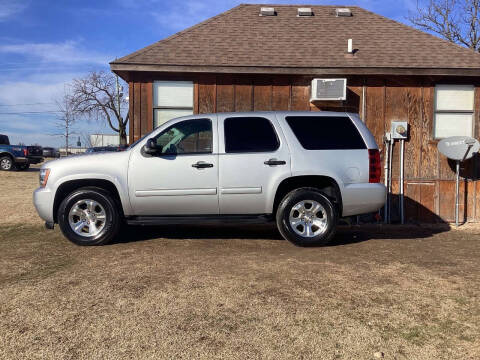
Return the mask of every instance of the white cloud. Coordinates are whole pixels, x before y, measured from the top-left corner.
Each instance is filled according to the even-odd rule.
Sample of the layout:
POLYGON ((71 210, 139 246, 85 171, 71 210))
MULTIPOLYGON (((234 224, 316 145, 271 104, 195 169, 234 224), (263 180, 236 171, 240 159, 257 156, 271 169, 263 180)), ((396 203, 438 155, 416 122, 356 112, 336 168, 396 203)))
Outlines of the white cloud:
MULTIPOLYGON (((0 104, 5 105, 30 104, 35 103, 52 103, 56 97, 60 95, 64 86, 64 82, 58 82, 46 83, 27 81, 8 81, 0 84, 0 104)), ((30 107, 23 107, 21 108, 15 107, 15 111, 38 111, 38 108, 34 109, 30 107)), ((0 110, 4 111, 12 109, 8 106, 2 106, 0 110)))
POLYGON ((42 146, 50 146, 59 147, 63 146, 64 142, 61 137, 54 136, 42 133, 35 133, 13 132, 7 132, 11 144, 17 144, 22 143, 27 145, 38 144, 42 146))
POLYGON ((4 21, 14 15, 22 11, 27 7, 27 3, 23 2, 19 0, 0 0, 0 22, 4 21))
POLYGON ((69 64, 89 64, 106 65, 112 58, 112 56, 81 48, 78 41, 69 40, 61 43, 30 43, 12 44, 0 45, 0 53, 9 54, 21 55, 28 58, 35 58, 43 62, 69 64))

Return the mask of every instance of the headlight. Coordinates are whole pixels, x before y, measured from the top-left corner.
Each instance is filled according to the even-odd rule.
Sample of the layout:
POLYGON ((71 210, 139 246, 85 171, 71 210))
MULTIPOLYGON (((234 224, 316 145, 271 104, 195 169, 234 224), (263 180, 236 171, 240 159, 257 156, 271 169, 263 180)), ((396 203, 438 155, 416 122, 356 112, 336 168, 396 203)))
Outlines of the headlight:
POLYGON ((40 187, 45 187, 47 183, 50 172, 50 169, 40 169, 39 174, 39 179, 40 187))

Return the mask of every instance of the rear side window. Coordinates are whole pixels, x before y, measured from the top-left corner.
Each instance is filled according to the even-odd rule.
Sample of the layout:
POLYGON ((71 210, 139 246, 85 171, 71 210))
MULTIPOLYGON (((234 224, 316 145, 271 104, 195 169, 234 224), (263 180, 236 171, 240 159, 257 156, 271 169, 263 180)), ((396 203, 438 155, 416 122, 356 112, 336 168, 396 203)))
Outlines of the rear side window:
POLYGON ((279 146, 279 141, 272 124, 268 119, 260 117, 234 117, 225 119, 224 123, 225 141, 225 152, 230 153, 261 152, 271 152, 277 150, 279 146))
POLYGON ((348 117, 322 116, 287 116, 286 120, 297 138, 303 147, 308 150, 338 150, 361 149, 367 149, 364 141, 356 127, 348 117))
POLYGON ((0 135, 0 145, 9 145, 9 140, 7 136, 5 135, 0 135))

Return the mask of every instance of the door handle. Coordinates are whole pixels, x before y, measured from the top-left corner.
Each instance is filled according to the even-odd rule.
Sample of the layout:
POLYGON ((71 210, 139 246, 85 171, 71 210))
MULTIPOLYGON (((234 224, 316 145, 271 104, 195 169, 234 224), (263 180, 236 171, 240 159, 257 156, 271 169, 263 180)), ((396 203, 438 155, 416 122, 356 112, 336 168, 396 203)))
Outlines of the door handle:
POLYGON ((264 162, 265 165, 273 166, 280 165, 285 165, 287 161, 279 160, 273 158, 264 162))
POLYGON ((213 166, 213 164, 204 162, 205 161, 199 161, 196 163, 192 164, 192 167, 199 169, 208 168, 212 168, 213 166))

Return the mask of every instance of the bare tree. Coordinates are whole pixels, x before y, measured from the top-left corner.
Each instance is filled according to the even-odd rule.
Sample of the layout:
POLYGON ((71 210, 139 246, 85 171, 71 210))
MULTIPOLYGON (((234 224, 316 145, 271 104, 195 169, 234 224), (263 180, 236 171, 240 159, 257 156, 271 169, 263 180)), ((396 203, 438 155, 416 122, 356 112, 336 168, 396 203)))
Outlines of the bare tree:
POLYGON ((65 140, 66 153, 68 156, 69 150, 69 143, 70 137, 74 134, 73 129, 76 120, 73 101, 71 97, 67 90, 64 90, 62 97, 56 100, 56 105, 58 109, 58 113, 56 121, 56 126, 59 132, 53 135, 62 136, 65 140))
POLYGON ((473 50, 480 52, 480 0, 430 0, 426 3, 417 1, 417 12, 409 14, 408 19, 412 24, 419 28, 436 34, 451 42, 465 46, 473 50))
POLYGON ((119 133, 120 143, 123 145, 127 143, 126 133, 126 129, 129 118, 128 113, 128 104, 123 93, 123 87, 119 83, 118 77, 111 73, 102 72, 93 72, 84 78, 73 80, 71 90, 71 98, 75 113, 91 119, 101 120, 105 120, 114 131, 119 133))

